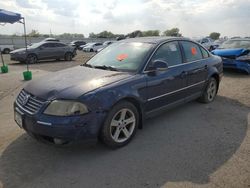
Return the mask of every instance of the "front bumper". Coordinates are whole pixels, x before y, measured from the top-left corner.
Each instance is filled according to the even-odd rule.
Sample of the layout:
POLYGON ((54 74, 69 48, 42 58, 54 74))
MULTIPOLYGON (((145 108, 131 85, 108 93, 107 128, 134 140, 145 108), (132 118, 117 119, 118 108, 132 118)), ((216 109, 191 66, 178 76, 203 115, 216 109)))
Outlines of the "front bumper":
POLYGON ((10 54, 10 60, 15 61, 25 61, 25 56, 17 54, 10 54))
POLYGON ((15 113, 20 113, 22 120, 22 127, 25 131, 34 135, 43 136, 71 141, 78 140, 83 140, 96 139, 97 137, 103 121, 105 117, 105 113, 99 113, 91 112, 87 114, 81 116, 61 117, 47 115, 38 112, 37 114, 31 115, 24 111, 18 106, 15 101, 14 106, 15 113))

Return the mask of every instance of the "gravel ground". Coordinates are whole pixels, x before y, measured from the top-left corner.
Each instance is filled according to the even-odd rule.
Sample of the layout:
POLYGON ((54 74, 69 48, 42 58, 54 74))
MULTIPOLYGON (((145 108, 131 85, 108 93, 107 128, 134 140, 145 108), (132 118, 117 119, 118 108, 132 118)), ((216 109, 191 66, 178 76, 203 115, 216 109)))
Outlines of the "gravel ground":
MULTIPOLYGON (((13 110, 12 105, 17 94, 24 85, 20 75, 26 65, 18 65, 8 61, 10 65, 10 74, 0 74, 0 91, 4 91, 0 97, 0 117, 1 121, 0 140, 0 187, 67 187, 112 187, 150 187, 207 187, 244 188, 250 187, 250 132, 249 128, 250 122, 250 77, 246 75, 232 71, 225 72, 216 101, 210 104, 203 104, 192 102, 178 107, 146 121, 144 129, 138 131, 136 136, 130 144, 118 150, 110 150, 99 143, 76 143, 70 146, 61 148, 46 145, 36 142, 17 126, 13 120, 13 110)), ((74 62, 45 62, 31 66, 36 79, 50 71, 56 71, 83 63, 91 54, 79 53, 74 62)), ((9 59, 6 54, 5 59, 9 59)))

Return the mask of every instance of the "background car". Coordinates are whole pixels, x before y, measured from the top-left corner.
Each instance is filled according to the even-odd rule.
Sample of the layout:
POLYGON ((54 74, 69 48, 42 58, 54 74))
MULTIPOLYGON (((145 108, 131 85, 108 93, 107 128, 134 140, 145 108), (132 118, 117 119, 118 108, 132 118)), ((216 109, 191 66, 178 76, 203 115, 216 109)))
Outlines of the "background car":
POLYGON ((203 38, 199 40, 196 41, 201 44, 207 49, 210 51, 211 51, 217 48, 219 45, 214 43, 214 41, 210 38, 206 37, 208 38, 203 38))
POLYGON ((102 50, 106 47, 115 42, 113 41, 106 41, 103 43, 103 47, 96 50, 98 51, 95 52, 100 52, 102 50))
POLYGON ((55 42, 59 42, 61 40, 54 38, 45 38, 45 39, 41 41, 43 42, 50 41, 50 42, 54 41, 55 42))
POLYGON ((49 42, 48 41, 44 42, 36 43, 28 47, 27 54, 25 48, 18 49, 11 52, 10 55, 11 60, 18 61, 22 62, 35 63, 39 60, 54 59, 58 60, 63 59, 67 61, 71 61, 74 56, 76 55, 76 51, 74 47, 72 47, 60 42, 49 42))
POLYGON ((71 43, 68 45, 75 47, 79 50, 83 49, 79 47, 82 46, 86 44, 86 42, 84 41, 78 40, 76 41, 69 42, 71 43))
POLYGON ((221 44, 219 48, 211 52, 214 54, 222 57, 223 63, 223 67, 226 68, 230 68, 235 69, 246 72, 248 74, 250 74, 250 39, 242 39, 239 38, 235 39, 231 39, 227 41, 226 41, 222 44, 221 44))
POLYGON ((94 43, 89 43, 83 47, 83 51, 86 52, 97 52, 98 49, 103 48, 103 44, 98 42, 94 43))
POLYGON ((146 118, 154 116, 165 110, 177 105, 196 99, 204 103, 210 103, 215 99, 219 86, 222 74, 222 65, 220 57, 212 55, 203 47, 197 43, 185 38, 159 37, 149 37, 144 38, 137 38, 120 41, 109 46, 94 56, 85 64, 65 70, 57 72, 48 76, 29 82, 19 94, 14 104, 16 123, 36 139, 58 144, 79 140, 99 139, 108 146, 112 148, 122 147, 130 142, 135 135, 138 128, 142 128, 146 118))
POLYGON ((14 51, 14 46, 12 45, 1 45, 0 43, 0 49, 3 54, 9 54, 13 49, 14 51))

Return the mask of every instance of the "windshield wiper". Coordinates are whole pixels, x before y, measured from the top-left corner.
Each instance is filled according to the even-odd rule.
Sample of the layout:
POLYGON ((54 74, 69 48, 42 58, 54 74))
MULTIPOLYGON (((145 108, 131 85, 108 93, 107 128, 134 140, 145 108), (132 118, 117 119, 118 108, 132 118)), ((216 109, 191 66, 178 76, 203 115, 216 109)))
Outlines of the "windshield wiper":
POLYGON ((116 71, 117 71, 117 69, 111 66, 101 65, 97 66, 93 66, 94 68, 107 70, 116 71))
POLYGON ((81 66, 90 67, 90 68, 94 68, 92 65, 84 63, 85 64, 81 64, 81 66))

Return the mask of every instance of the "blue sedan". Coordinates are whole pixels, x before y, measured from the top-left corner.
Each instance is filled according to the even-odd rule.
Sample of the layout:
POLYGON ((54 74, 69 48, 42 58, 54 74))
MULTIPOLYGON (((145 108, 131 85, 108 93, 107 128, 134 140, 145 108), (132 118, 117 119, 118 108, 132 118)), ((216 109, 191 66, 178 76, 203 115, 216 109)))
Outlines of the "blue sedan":
POLYGON ((144 38, 126 39, 110 45, 91 58, 86 64, 54 73, 49 74, 44 77, 29 83, 20 93, 14 103, 15 119, 18 125, 26 131, 31 136, 41 141, 51 142, 57 144, 64 144, 76 140, 99 139, 108 146, 114 148, 123 146, 130 142, 135 135, 138 128, 142 128, 146 118, 159 114, 160 111, 197 99, 204 103, 210 103, 215 99, 219 86, 223 70, 221 58, 210 53, 198 43, 185 38, 150 37, 144 38))
POLYGON ((217 49, 211 52, 214 54, 222 57, 223 63, 224 68, 229 68, 239 70, 248 74, 250 74, 250 39, 232 39, 225 42, 217 49))

